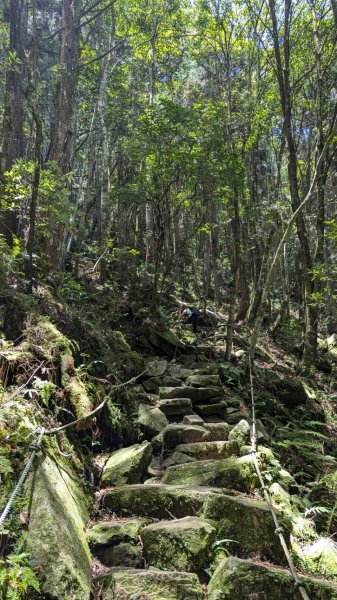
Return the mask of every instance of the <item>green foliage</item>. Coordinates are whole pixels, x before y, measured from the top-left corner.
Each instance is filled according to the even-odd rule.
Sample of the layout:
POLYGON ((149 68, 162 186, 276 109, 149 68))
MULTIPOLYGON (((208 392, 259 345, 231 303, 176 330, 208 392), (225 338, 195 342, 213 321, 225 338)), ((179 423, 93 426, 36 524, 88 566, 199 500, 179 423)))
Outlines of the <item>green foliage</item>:
POLYGON ((52 381, 47 380, 43 380, 38 377, 35 377, 32 384, 33 390, 37 392, 42 401, 44 405, 48 407, 50 406, 50 402, 57 387, 52 381))
POLYGON ((33 590, 39 593, 40 589, 40 585, 35 573, 31 567, 29 554, 26 549, 27 541, 23 540, 17 546, 15 550, 4 559, 0 559, 0 600, 23 600, 33 590))

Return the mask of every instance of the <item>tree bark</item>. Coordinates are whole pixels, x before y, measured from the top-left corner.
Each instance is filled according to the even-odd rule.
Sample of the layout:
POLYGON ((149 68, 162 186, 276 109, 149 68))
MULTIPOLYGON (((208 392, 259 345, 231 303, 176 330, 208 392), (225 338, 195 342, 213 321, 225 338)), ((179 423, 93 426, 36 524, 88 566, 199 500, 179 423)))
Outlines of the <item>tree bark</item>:
MULTIPOLYGON (((9 12, 10 30, 10 39, 7 70, 6 75, 4 101, 3 130, 3 140, 0 155, 0 176, 2 180, 5 172, 11 169, 16 159, 24 156, 24 135, 23 131, 24 115, 24 95, 22 85, 25 72, 25 51, 27 32, 27 0, 10 0, 9 12)), ((18 235, 18 214, 16 210, 5 210, 0 213, 0 233, 4 235, 8 245, 13 246, 13 236, 18 235)))

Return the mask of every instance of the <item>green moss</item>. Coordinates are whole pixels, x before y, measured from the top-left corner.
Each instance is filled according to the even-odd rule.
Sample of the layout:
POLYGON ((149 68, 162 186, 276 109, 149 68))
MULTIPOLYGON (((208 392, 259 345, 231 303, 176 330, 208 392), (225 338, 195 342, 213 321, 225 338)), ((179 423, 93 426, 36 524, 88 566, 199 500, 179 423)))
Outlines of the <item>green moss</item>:
POLYGON ((200 584, 197 575, 190 573, 173 572, 167 571, 163 572, 157 571, 128 569, 130 570, 116 570, 111 571, 106 575, 99 578, 98 583, 103 588, 102 595, 102 600, 114 600, 117 598, 134 599, 169 600, 205 600, 205 595, 200 584))
MULTIPOLYGON (((259 563, 242 560, 232 557, 223 560, 217 568, 212 577, 208 587, 208 596, 209 600, 242 600, 249 597, 253 593, 259 598, 268 598, 268 600, 278 600, 283 597, 289 600, 300 600, 301 596, 300 592, 294 590, 294 581, 289 571, 273 568, 259 563)), ((337 600, 337 586, 318 580, 306 577, 300 577, 308 591, 309 597, 318 600, 337 600)))
POLYGON ((150 525, 144 528, 141 533, 146 560, 150 565, 158 568, 167 570, 192 571, 196 572, 207 567, 209 563, 212 547, 212 543, 215 538, 216 530, 211 523, 197 517, 186 517, 178 520, 168 521, 164 521, 150 525))
POLYGON ((91 557, 84 530, 85 525, 89 518, 87 510, 88 500, 85 495, 80 482, 72 471, 70 465, 65 469, 49 457, 45 456, 39 459, 37 468, 30 480, 28 494, 30 498, 30 518, 28 532, 32 548, 33 564, 39 571, 43 591, 47 594, 55 595, 61 600, 82 600, 89 599, 91 584, 91 557))
POLYGON ((150 463, 152 455, 152 445, 148 442, 143 442, 141 445, 137 444, 130 447, 120 449, 110 455, 103 469, 102 482, 106 485, 121 485, 125 483, 129 483, 132 484, 140 482, 150 463))
POLYGON ((89 544, 92 548, 96 548, 100 546, 111 545, 115 545, 126 542, 130 542, 137 543, 140 531, 145 525, 149 524, 149 519, 131 519, 127 522, 123 521, 115 521, 99 523, 93 526, 88 533, 88 538, 89 544))
POLYGON ((47 317, 43 317, 39 316, 28 323, 24 332, 25 340, 21 346, 31 351, 39 357, 49 361, 59 361, 62 353, 71 354, 71 344, 67 337, 60 333, 47 317))
POLYGON ((201 461, 168 467, 163 478, 163 483, 190 485, 205 485, 235 489, 240 491, 249 492, 258 485, 258 481, 251 455, 238 458, 231 458, 220 460, 209 460, 201 461))

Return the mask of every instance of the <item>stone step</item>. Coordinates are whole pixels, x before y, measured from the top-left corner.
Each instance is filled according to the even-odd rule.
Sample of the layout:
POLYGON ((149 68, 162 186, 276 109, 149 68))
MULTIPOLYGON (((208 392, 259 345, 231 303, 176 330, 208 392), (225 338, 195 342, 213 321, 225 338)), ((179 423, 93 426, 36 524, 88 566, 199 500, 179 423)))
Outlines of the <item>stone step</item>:
POLYGON ((195 404, 194 409, 197 414, 203 417, 212 416, 217 416, 223 420, 226 420, 227 412, 228 409, 225 403, 212 403, 208 404, 195 404))
POLYGON ((180 519, 159 522, 151 524, 143 528, 141 532, 141 536, 146 562, 151 566, 161 569, 194 572, 199 572, 209 567, 212 555, 212 545, 216 537, 216 528, 208 521, 199 517, 188 516, 180 519))
POLYGON ((88 532, 87 537, 93 555, 97 557, 103 565, 110 567, 117 566, 140 568, 144 566, 144 560, 141 547, 139 543, 139 537, 141 529, 151 523, 151 519, 142 518, 134 519, 105 521, 96 523, 88 532))
POLYGON ((222 384, 219 375, 201 374, 193 374, 186 378, 186 384, 194 387, 201 388, 213 387, 222 388, 222 384))
MULTIPOLYGON (((222 561, 216 569, 208 585, 208 600, 218 600, 219 598, 231 600, 245 600, 250 598, 276 600, 282 598, 292 600, 301 600, 302 596, 298 590, 294 592, 294 581, 289 571, 263 564, 230 556, 222 561)), ((300 579, 303 583, 311 600, 337 600, 337 585, 331 582, 300 575, 300 579)))
POLYGON ((182 386, 180 387, 160 387, 159 390, 160 400, 164 399, 181 398, 185 397, 191 399, 193 403, 202 403, 206 402, 209 398, 219 398, 223 396, 223 390, 218 387, 212 387, 198 388, 190 386, 182 386))
POLYGON ((137 483, 141 481, 146 472, 152 457, 152 446, 148 441, 141 444, 136 444, 132 446, 123 448, 114 452, 110 455, 107 455, 107 459, 103 467, 102 476, 102 483, 105 485, 120 485, 124 483, 137 483))
POLYGON ((163 479, 163 484, 184 485, 210 486, 223 488, 234 489, 243 492, 249 493, 258 486, 258 481, 253 462, 252 455, 235 458, 231 458, 216 460, 201 460, 190 463, 171 466, 166 469, 163 479))
POLYGON ((218 441, 214 442, 201 442, 177 445, 176 451, 192 457, 197 460, 224 459, 233 456, 238 456, 240 451, 238 443, 235 441, 218 441))
POLYGON ((166 399, 160 400, 157 406, 166 416, 181 416, 193 414, 192 403, 191 398, 174 398, 172 399, 166 399))
POLYGON ((183 424, 183 423, 167 425, 162 432, 163 447, 165 451, 173 450, 176 446, 183 443, 187 443, 207 441, 226 441, 228 438, 230 427, 225 423, 221 422, 221 423, 204 424, 204 426, 183 424))
MULTIPOLYGON (((274 522, 268 506, 264 501, 253 500, 236 492, 214 488, 191 486, 179 486, 160 484, 123 486, 105 491, 103 498, 103 507, 116 515, 148 517, 155 519, 178 519, 189 516, 198 516, 216 523, 218 531, 218 538, 234 540, 232 552, 244 557, 254 554, 283 565, 285 560, 283 551, 276 536, 274 522)), ((289 543, 289 537, 290 525, 281 515, 279 519, 283 526, 287 543, 289 543)))
POLYGON ((173 571, 146 570, 134 569, 118 569, 114 568, 104 575, 101 576, 95 580, 102 590, 100 596, 101 600, 169 600, 205 600, 206 596, 196 574, 173 571))
POLYGON ((195 414, 190 414, 192 415, 185 415, 182 422, 183 424, 192 425, 197 425, 202 426, 204 425, 204 421, 200 416, 195 414))

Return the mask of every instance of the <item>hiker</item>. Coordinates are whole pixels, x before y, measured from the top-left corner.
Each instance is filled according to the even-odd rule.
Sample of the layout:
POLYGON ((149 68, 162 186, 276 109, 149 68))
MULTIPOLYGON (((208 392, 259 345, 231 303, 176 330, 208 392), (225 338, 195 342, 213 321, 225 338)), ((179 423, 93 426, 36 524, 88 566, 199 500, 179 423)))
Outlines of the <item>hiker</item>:
POLYGON ((182 311, 182 315, 187 318, 186 323, 188 323, 192 324, 192 329, 194 333, 197 333, 198 329, 199 314, 199 310, 197 308, 193 307, 188 307, 182 311))

